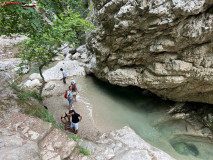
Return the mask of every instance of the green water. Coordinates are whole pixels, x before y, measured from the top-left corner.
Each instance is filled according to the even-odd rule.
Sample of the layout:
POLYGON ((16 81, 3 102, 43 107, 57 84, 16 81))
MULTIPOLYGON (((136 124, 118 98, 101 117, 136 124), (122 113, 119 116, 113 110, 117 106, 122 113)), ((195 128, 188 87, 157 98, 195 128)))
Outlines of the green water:
POLYGON ((116 86, 103 82, 92 77, 76 77, 77 84, 80 91, 80 95, 81 96, 77 97, 80 101, 84 101, 87 106, 92 109, 92 115, 96 124, 101 130, 105 131, 109 131, 113 129, 117 129, 127 125, 131 127, 143 139, 154 146, 164 151, 173 157, 178 160, 213 160, 213 143, 207 139, 203 139, 199 137, 191 136, 189 132, 186 130, 186 126, 189 130, 191 126, 182 120, 164 121, 167 116, 166 112, 173 103, 174 102, 164 101, 157 97, 149 95, 142 95, 141 90, 135 87, 122 87, 116 86))

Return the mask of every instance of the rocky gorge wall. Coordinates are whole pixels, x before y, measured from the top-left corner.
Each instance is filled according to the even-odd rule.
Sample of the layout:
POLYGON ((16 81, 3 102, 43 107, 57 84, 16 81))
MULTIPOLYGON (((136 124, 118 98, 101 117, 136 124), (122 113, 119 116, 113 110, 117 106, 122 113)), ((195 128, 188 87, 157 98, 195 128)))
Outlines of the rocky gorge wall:
MULTIPOLYGON (((35 117, 43 117, 37 101, 33 99, 25 101, 19 99, 18 93, 14 89, 11 84, 17 80, 18 76, 16 73, 18 65, 22 61, 18 58, 14 58, 14 55, 19 51, 15 44, 16 44, 24 39, 24 37, 19 37, 11 38, 4 36, 0 38, 0 42, 5 42, 0 45, 0 115, 0 159, 3 160, 54 160, 96 160, 115 159, 137 159, 142 159, 171 160, 175 159, 163 151, 152 146, 143 140, 131 129, 127 127, 97 136, 97 141, 91 141, 73 137, 71 133, 58 129, 61 126, 56 127, 54 123, 47 122, 35 117), (91 155, 86 155, 79 150, 84 147, 90 150, 91 155)), ((72 62, 67 54, 67 57, 60 55, 54 58, 54 61, 60 61, 51 68, 44 71, 44 75, 48 83, 46 85, 44 89, 44 95, 52 96, 53 89, 59 90, 60 85, 53 81, 60 79, 59 73, 58 72, 61 67, 67 69, 68 76, 79 75, 85 75, 84 66, 83 62, 87 61, 86 54, 84 51, 85 46, 83 46, 78 48, 76 53, 72 57, 72 62), (81 62, 76 62, 77 58, 81 62)), ((40 86, 40 79, 38 73, 33 73, 23 86, 30 90, 40 86)), ((50 118, 51 113, 50 108, 54 106, 48 106, 50 111, 46 120, 50 118)), ((60 113, 59 120, 62 112, 61 111, 59 107, 60 113)), ((85 120, 86 115, 83 115, 85 120)))
POLYGON ((93 11, 93 21, 96 26, 95 30, 88 34, 87 39, 87 46, 90 57, 90 62, 87 66, 87 71, 95 74, 98 78, 106 80, 113 84, 123 86, 127 86, 131 85, 146 89, 162 97, 178 101, 189 101, 213 103, 213 35, 213 0, 119 0, 92 0, 94 6, 93 11))

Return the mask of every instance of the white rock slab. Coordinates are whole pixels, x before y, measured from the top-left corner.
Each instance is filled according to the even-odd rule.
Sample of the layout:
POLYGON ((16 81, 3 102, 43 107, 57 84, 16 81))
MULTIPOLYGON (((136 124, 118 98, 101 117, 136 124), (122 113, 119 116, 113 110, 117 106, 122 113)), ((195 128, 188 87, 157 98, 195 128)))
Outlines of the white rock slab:
POLYGON ((63 78, 62 73, 60 70, 60 68, 64 68, 63 69, 67 74, 68 78, 70 76, 84 76, 86 75, 85 70, 83 66, 84 64, 77 61, 65 60, 67 61, 63 61, 57 62, 59 63, 55 66, 45 71, 44 72, 43 74, 46 82, 52 81, 55 80, 59 80, 63 78))
POLYGON ((38 86, 41 86, 42 85, 38 79, 33 79, 35 80, 30 81, 32 80, 28 80, 28 81, 24 83, 24 86, 30 88, 34 88, 38 86))

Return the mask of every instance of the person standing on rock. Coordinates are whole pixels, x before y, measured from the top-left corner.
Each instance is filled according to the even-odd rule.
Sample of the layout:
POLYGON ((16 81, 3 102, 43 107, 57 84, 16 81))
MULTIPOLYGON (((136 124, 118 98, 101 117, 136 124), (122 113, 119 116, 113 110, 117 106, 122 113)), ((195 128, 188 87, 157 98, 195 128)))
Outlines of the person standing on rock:
POLYGON ((82 119, 82 116, 79 114, 74 111, 76 110, 70 110, 70 111, 72 118, 71 127, 73 130, 74 134, 77 134, 78 130, 78 121, 79 123, 82 119), (80 120, 79 118, 80 116, 80 120))
POLYGON ((68 90, 66 91, 67 93, 67 97, 69 104, 70 111, 72 108, 72 101, 73 97, 72 90, 72 86, 73 85, 69 86, 68 90))
POLYGON ((62 71, 63 79, 63 83, 66 84, 66 80, 67 74, 65 71, 64 72, 62 68, 59 69, 62 71))
POLYGON ((76 103, 77 101, 76 99, 77 93, 79 93, 78 88, 77 90, 76 82, 75 84, 72 80, 71 84, 72 88, 73 99, 76 103))
POLYGON ((63 114, 62 113, 61 119, 62 123, 66 124, 65 125, 65 130, 68 131, 68 127, 70 126, 70 120, 71 114, 71 110, 68 111, 63 114))

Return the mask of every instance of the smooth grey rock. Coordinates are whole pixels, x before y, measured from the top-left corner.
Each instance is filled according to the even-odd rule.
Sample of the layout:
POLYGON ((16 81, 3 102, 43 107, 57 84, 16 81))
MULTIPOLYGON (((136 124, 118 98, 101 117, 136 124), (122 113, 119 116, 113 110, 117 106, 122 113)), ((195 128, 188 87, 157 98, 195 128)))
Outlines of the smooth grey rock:
POLYGON ((36 79, 41 80, 42 79, 39 73, 32 73, 29 77, 30 80, 32 80, 36 79))
POLYGON ((42 160, 48 160, 57 159, 55 160, 65 159, 69 157, 72 151, 73 151, 77 144, 74 140, 70 138, 63 132, 57 129, 54 129, 41 143, 40 148, 41 152, 42 160))
POLYGON ((145 160, 153 159, 160 160, 174 160, 174 158, 173 158, 166 153, 152 146, 140 138, 132 129, 128 127, 124 127, 124 128, 107 133, 105 133, 99 137, 99 139, 95 142, 91 142, 84 140, 84 141, 80 143, 80 146, 90 150, 92 154, 90 155, 94 158, 100 160, 110 159, 115 160, 124 159, 145 160))
POLYGON ((30 88, 34 88, 38 86, 41 86, 42 85, 40 81, 38 79, 34 79, 34 80, 31 81, 31 80, 26 81, 24 84, 24 86, 30 88))
POLYGON ((213 1, 207 0, 149 0, 93 0, 94 9, 92 11, 93 16, 93 21, 96 26, 96 29, 87 34, 87 46, 90 62, 86 66, 87 73, 94 73, 98 78, 106 80, 113 84, 124 86, 132 85, 149 90, 153 93, 165 98, 181 102, 186 101, 193 101, 198 102, 213 103, 213 58, 212 53, 213 43, 212 39, 213 33, 213 18, 212 9, 213 1), (131 76, 127 74, 127 70, 134 70, 131 76), (94 57, 96 61, 94 66, 94 57))
POLYGON ((73 60, 77 60, 80 59, 81 54, 78 52, 76 52, 72 57, 73 60))
POLYGON ((23 114, 19 113, 10 113, 10 114, 5 120, 4 118, 4 122, 0 124, 0 155, 0 159, 9 160, 23 160, 25 159, 40 160, 40 153, 39 148, 37 143, 46 136, 46 135, 50 130, 52 125, 50 123, 44 122, 41 119, 29 117, 23 114))
POLYGON ((57 63, 58 64, 53 67, 44 71, 43 74, 46 82, 52 81, 55 80, 59 80, 63 78, 62 73, 60 70, 60 68, 64 68, 63 69, 67 74, 68 78, 70 76, 75 76, 77 75, 82 76, 86 75, 85 70, 83 66, 84 64, 77 61, 65 60, 67 61, 61 61, 57 63))
POLYGON ((75 50, 79 53, 84 53, 88 50, 86 50, 86 45, 81 45, 83 46, 80 46, 75 50))
POLYGON ((44 90, 49 91, 54 89, 56 85, 57 84, 53 81, 48 82, 45 86, 44 89, 44 90))

